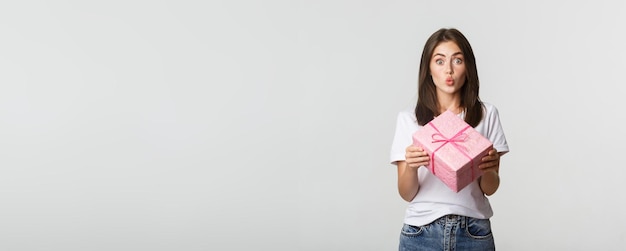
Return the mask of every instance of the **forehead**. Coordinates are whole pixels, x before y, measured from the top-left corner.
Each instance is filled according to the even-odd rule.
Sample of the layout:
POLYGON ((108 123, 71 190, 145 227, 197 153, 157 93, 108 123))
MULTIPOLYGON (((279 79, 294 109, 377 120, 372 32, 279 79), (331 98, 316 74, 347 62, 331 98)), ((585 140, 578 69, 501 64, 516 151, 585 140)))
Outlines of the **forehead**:
POLYGON ((455 42, 449 41, 439 43, 434 49, 433 52, 433 56, 441 55, 448 56, 458 53, 462 53, 462 52, 460 48, 455 42))

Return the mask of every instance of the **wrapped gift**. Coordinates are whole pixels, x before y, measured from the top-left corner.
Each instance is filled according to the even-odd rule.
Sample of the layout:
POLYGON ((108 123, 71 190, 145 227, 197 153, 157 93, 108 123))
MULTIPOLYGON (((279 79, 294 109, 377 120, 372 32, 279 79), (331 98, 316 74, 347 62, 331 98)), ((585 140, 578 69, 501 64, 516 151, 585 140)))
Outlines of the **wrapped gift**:
POLYGON ((413 144, 421 147, 429 154, 430 158, 428 169, 451 189, 456 192, 462 189, 482 175, 482 171, 477 167, 481 162, 482 157, 486 156, 492 147, 492 143, 458 116, 450 111, 446 111, 435 118, 413 134, 413 144))

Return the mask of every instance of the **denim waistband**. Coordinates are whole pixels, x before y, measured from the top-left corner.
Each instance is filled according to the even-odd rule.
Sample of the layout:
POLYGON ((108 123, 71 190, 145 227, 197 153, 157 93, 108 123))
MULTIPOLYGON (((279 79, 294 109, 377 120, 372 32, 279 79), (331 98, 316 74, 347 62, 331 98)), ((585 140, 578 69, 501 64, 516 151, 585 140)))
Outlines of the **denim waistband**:
POLYGON ((460 227, 463 228, 467 225, 467 221, 469 217, 465 216, 457 215, 453 214, 449 214, 441 217, 434 221, 436 222, 436 223, 444 225, 449 224, 460 224, 460 227))

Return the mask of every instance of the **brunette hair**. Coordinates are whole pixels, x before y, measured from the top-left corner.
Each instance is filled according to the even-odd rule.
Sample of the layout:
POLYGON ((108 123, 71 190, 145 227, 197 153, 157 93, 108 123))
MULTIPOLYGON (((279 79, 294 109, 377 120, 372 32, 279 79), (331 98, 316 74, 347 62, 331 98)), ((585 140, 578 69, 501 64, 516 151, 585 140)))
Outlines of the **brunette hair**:
POLYGON ((431 35, 426 42, 422 53, 419 71, 418 88, 418 100, 415 109, 415 113, 418 124, 424 126, 436 116, 440 114, 436 92, 436 88, 431 76, 430 67, 430 61, 435 49, 440 43, 451 41, 458 45, 464 57, 464 64, 466 68, 466 79, 464 84, 460 91, 461 95, 461 107, 465 112, 465 122, 475 128, 483 118, 483 106, 479 96, 479 81, 474 53, 468 40, 461 32, 453 28, 442 28, 431 35))

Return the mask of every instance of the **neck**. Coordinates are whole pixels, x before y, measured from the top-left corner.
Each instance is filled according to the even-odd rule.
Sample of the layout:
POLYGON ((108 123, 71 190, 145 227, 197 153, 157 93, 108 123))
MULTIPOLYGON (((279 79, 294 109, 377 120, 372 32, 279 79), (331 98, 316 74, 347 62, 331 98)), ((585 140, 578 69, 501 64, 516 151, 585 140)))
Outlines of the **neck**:
POLYGON ((462 113, 463 109, 461 106, 460 97, 458 96, 450 96, 452 97, 445 98, 439 97, 439 112, 442 113, 446 111, 446 110, 450 110, 456 114, 462 113))
POLYGON ((454 107, 450 107, 444 108, 446 107, 440 107, 439 109, 440 113, 442 113, 448 110, 452 111, 454 114, 458 114, 462 113, 464 109, 458 106, 452 106, 454 107))

